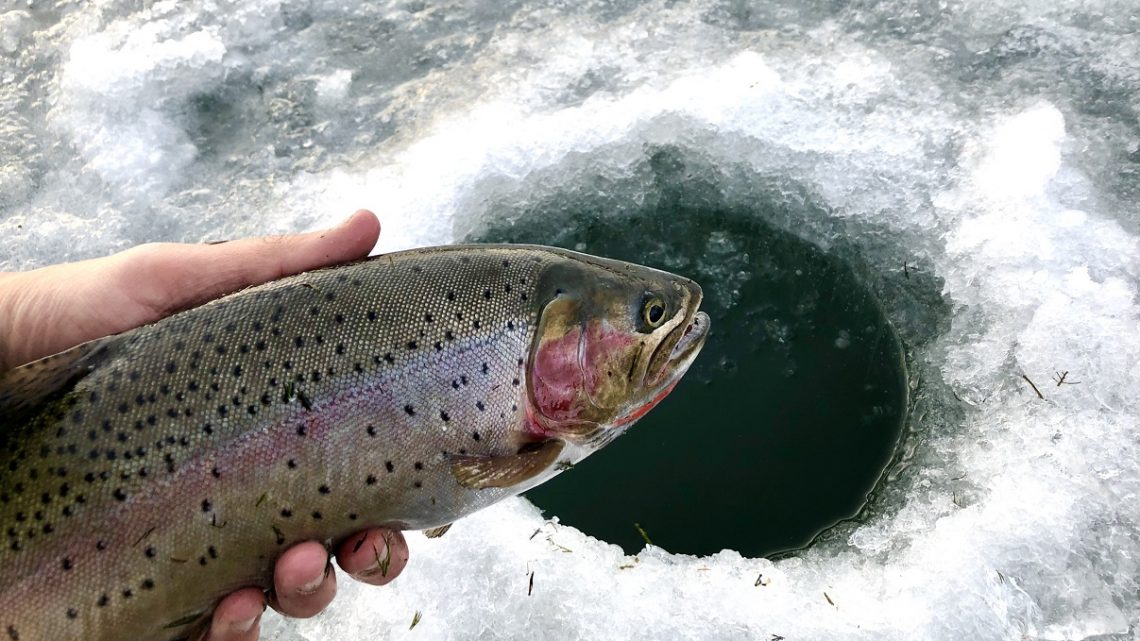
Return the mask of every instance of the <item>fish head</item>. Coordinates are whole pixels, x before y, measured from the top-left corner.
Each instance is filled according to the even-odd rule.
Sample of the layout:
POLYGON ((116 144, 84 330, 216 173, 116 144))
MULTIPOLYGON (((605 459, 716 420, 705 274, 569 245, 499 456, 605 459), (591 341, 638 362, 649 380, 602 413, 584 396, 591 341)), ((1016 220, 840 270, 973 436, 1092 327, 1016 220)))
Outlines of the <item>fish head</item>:
POLYGON ((699 285, 692 280, 646 267, 567 252, 572 258, 548 271, 539 288, 540 317, 531 350, 528 371, 529 412, 533 427, 542 437, 556 437, 594 450, 624 431, 670 393, 696 357, 709 333, 709 317, 698 309, 704 296, 699 285))

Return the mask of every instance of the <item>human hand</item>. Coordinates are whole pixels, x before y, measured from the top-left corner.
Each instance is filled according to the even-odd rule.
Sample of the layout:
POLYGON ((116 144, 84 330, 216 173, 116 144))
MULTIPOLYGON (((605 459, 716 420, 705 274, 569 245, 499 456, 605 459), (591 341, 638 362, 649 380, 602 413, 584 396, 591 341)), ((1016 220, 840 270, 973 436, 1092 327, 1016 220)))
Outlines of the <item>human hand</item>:
MULTIPOLYGON (((125 331, 244 288, 303 271, 364 258, 376 243, 380 225, 374 214, 362 209, 334 229, 295 235, 248 239, 212 245, 160 243, 146 244, 103 258, 51 266, 28 272, 0 273, 0 372, 93 339, 125 331)), ((311 617, 326 608, 336 593, 336 579, 324 545, 310 541, 292 546, 276 562, 273 590, 267 604, 290 617, 311 617)), ((393 580, 407 564, 407 544, 399 532, 374 528, 343 541, 335 552, 339 566, 355 579, 380 586, 393 580)), ((260 588, 244 588, 224 598, 216 608, 206 641, 256 641, 267 598, 260 588)))

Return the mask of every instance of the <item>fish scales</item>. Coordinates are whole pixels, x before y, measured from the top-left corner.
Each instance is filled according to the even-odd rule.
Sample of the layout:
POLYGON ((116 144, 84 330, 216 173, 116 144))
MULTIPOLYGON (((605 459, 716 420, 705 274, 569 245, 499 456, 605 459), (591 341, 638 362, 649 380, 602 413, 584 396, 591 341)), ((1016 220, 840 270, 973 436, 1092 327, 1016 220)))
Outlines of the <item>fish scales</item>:
MULTIPOLYGON (((250 289, 8 374, 7 413, 0 413, 0 520, 5 532, 0 561, 0 639, 31 641, 79 638, 107 641, 193 639, 220 597, 241 586, 271 586, 273 559, 290 544, 309 539, 330 541, 378 524, 410 530, 437 527, 535 485, 564 469, 552 460, 505 487, 476 480, 487 477, 484 461, 494 473, 539 464, 521 454, 531 445, 554 442, 560 425, 538 416, 532 380, 544 311, 590 280, 631 281, 631 291, 670 284, 678 292, 692 292, 696 285, 654 270, 547 248, 516 246, 455 246, 397 253, 337 268, 312 272, 250 289), (470 483, 457 482, 457 465, 474 465, 470 483)), ((595 448, 570 432, 551 451, 576 460, 595 448)), ((696 307, 675 312, 691 331, 696 307)), ((645 409, 660 399, 641 399, 645 409)))

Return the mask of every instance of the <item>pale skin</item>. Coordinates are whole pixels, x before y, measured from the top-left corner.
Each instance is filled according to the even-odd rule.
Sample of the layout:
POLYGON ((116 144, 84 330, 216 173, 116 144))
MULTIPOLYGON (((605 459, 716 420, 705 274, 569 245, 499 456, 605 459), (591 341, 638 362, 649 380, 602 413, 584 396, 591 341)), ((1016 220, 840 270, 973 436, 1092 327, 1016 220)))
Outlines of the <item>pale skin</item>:
MULTIPOLYGON (((140 326, 240 289, 304 271, 364 258, 375 245, 381 228, 374 213, 361 209, 335 228, 302 234, 248 239, 213 245, 158 243, 142 245, 108 257, 0 275, 0 372, 63 350, 83 342, 140 326)), ((259 588, 242 589, 224 598, 216 608, 206 641, 257 641, 262 613, 268 605, 291 617, 308 618, 322 611, 336 595, 336 577, 323 544, 311 541, 294 545, 276 561, 273 590, 268 598, 259 588)), ((407 543, 399 532, 375 528, 348 538, 335 551, 339 568, 356 579, 376 586, 388 583, 400 573, 408 561, 407 543), (382 572, 377 558, 389 560, 382 572)))

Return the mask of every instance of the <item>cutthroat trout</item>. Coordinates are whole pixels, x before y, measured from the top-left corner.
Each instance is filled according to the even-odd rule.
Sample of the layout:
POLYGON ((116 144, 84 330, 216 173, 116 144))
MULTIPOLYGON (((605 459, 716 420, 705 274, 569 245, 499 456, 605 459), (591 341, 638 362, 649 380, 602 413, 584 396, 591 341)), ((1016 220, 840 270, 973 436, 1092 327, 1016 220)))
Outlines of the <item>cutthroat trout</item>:
POLYGON ((368 527, 437 528, 545 481, 614 439, 671 391, 698 353, 710 328, 699 285, 687 279, 632 264, 539 246, 461 245, 395 253, 257 286, 143 327, 80 346, 0 375, 0 564, 0 638, 15 641, 168 641, 198 637, 219 598, 243 586, 271 587, 274 559, 291 544, 308 539, 337 541, 368 527))

